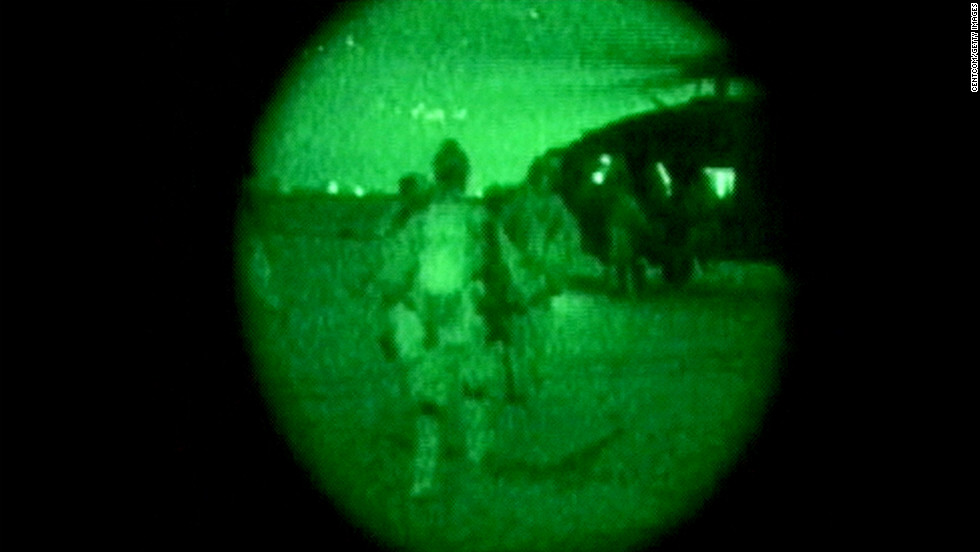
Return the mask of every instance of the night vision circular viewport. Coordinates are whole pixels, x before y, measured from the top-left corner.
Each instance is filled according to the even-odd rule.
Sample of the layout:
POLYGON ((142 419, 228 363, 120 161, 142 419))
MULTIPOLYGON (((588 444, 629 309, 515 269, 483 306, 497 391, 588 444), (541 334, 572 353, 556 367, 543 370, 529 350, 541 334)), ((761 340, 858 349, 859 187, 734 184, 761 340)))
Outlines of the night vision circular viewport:
POLYGON ((237 223, 237 278, 244 332, 270 416, 317 491, 341 511, 347 523, 391 550, 626 550, 663 542, 703 513, 750 452, 779 388, 792 280, 775 253, 780 221, 765 204, 771 189, 763 83, 739 71, 729 42, 691 8, 663 1, 393 0, 359 3, 323 25, 294 55, 253 134, 253 172, 245 182, 237 223))

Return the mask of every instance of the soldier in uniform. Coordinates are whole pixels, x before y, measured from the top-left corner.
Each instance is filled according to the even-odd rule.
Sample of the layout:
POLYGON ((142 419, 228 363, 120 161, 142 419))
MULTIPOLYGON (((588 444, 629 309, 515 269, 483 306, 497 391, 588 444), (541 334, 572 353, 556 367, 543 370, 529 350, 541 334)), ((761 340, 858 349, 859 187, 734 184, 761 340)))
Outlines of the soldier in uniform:
POLYGON ((699 185, 704 177, 700 167, 691 159, 679 157, 672 161, 671 165, 675 183, 670 203, 670 213, 666 222, 666 233, 667 255, 664 271, 668 280, 685 283, 691 276, 694 270, 694 257, 691 244, 691 230, 699 212, 699 185))
POLYGON ((485 242, 483 235, 486 217, 481 207, 465 202, 462 197, 469 169, 466 155, 454 140, 446 140, 433 160, 434 195, 420 211, 415 212, 386 245, 385 266, 378 278, 391 305, 389 310, 395 353, 406 369, 409 392, 416 410, 416 435, 410 495, 417 498, 434 492, 445 430, 450 412, 458 412, 464 435, 467 458, 479 466, 493 439, 490 400, 494 397, 493 382, 500 359, 486 346, 485 325, 477 307, 485 290, 482 282, 485 242))
POLYGON ((423 210, 432 198, 433 193, 432 184, 426 176, 418 173, 409 173, 402 176, 398 181, 399 199, 394 208, 384 215, 375 232, 375 238, 385 238, 401 231, 413 215, 423 210))
MULTIPOLYGON (((277 285, 277 279, 268 253, 267 235, 263 232, 259 214, 261 207, 256 204, 255 189, 247 189, 240 208, 240 216, 236 233, 238 238, 244 279, 254 298, 258 299, 258 305, 267 313, 279 311, 284 305, 277 285)), ((252 181, 245 185, 255 185, 252 181)))
POLYGON ((565 290, 573 261, 581 253, 579 231, 576 221, 551 186, 558 173, 560 157, 552 151, 533 161, 524 184, 501 210, 495 244, 506 282, 506 304, 501 342, 506 346, 506 396, 510 401, 519 402, 526 400, 542 384, 539 366, 547 347, 547 334, 543 332, 551 297, 565 290))
POLYGON ((607 247, 609 264, 607 281, 611 292, 635 299, 645 282, 644 268, 642 264, 643 248, 655 243, 654 230, 638 203, 633 191, 632 179, 622 155, 603 155, 597 176, 602 182, 603 200, 606 210, 607 247))

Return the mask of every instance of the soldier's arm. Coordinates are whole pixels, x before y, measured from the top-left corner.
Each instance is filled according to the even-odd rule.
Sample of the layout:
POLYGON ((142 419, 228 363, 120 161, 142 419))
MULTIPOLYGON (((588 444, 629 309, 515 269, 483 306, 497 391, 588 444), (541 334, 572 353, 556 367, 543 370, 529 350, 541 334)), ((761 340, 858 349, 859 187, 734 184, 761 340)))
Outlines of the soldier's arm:
POLYGON ((555 197, 550 203, 549 222, 549 229, 545 265, 547 266, 549 286, 553 294, 560 294, 567 286, 569 277, 573 267, 582 253, 581 246, 581 237, 577 221, 567 209, 559 198, 555 197))
POLYGON ((377 270, 371 275, 366 287, 370 290, 371 294, 379 297, 385 303, 394 303, 407 296, 414 282, 414 278, 418 268, 418 261, 415 226, 411 221, 404 228, 386 237, 381 248, 381 263, 377 270))
POLYGON ((514 305, 535 306, 553 295, 549 290, 547 274, 544 265, 540 259, 535 259, 514 245, 501 227, 497 225, 496 229, 500 252, 501 261, 506 268, 508 279, 508 301, 514 305))
POLYGON ((578 222, 560 199, 558 199, 556 207, 561 233, 563 239, 561 243, 566 244, 568 250, 567 253, 572 254, 579 252, 581 249, 581 236, 578 222))

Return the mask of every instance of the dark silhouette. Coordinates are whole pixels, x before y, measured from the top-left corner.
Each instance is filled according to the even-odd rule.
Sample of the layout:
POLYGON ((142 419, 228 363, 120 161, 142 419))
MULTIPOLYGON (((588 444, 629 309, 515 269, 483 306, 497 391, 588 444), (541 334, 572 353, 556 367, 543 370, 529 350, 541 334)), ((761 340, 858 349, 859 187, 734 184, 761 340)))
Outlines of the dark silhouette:
POLYGON ((431 199, 418 199, 419 183, 417 178, 403 178, 399 186, 406 204, 414 206, 385 243, 384 266, 377 278, 382 297, 387 299, 393 357, 405 365, 409 391, 416 408, 416 435, 410 494, 414 498, 430 495, 437 490, 437 472, 440 462, 444 425, 451 413, 458 413, 464 428, 467 458, 478 465, 492 442, 492 427, 489 402, 494 395, 494 381, 499 373, 499 354, 486 347, 486 326, 477 307, 486 289, 482 281, 486 242, 484 235, 486 215, 482 208, 462 199, 470 166, 466 156, 455 140, 446 140, 433 159, 435 186, 431 199))
POLYGON ((579 234, 576 222, 557 195, 552 192, 551 184, 557 173, 557 156, 550 152, 531 164, 525 183, 509 194, 491 197, 491 225, 487 232, 491 243, 488 260, 487 299, 484 304, 490 331, 490 339, 502 343, 506 356, 506 397, 513 402, 523 402, 530 398, 541 385, 537 367, 541 359, 541 350, 548 337, 540 323, 550 306, 550 299, 566 288, 573 258, 580 253, 579 234))
POLYGON ((583 249, 611 268, 613 288, 629 293, 630 280, 642 284, 637 265, 641 257, 654 266, 661 266, 666 280, 679 285, 689 281, 694 271, 695 259, 708 251, 721 256, 720 239, 742 244, 739 254, 751 249, 762 252, 771 247, 750 231, 759 225, 769 224, 752 198, 771 183, 763 168, 766 130, 761 124, 763 104, 705 97, 680 107, 630 117, 585 134, 560 152, 561 168, 555 187, 581 227, 583 249), (738 190, 722 207, 707 182, 704 171, 708 167, 730 167, 738 176, 738 190), (759 220, 750 225, 740 221, 759 220))

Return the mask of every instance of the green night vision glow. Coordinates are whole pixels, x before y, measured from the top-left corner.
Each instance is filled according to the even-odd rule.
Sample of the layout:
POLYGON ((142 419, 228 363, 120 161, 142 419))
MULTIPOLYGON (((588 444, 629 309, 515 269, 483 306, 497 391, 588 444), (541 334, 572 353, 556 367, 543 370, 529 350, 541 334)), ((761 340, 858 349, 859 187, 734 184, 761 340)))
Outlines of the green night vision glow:
MULTIPOLYGON (((384 545, 401 550, 617 550, 660 540, 697 514, 758 432, 778 382, 788 282, 777 264, 727 256, 726 242, 697 254, 697 240, 724 239, 719 223, 693 229, 690 259, 698 267, 683 286, 667 282, 667 262, 641 262, 646 289, 627 301, 580 282, 602 282, 612 270, 586 249, 588 224, 571 224, 582 237, 549 237, 564 245, 561 284, 547 284, 547 299, 518 303, 478 278, 462 294, 416 292, 421 275, 398 291, 380 285, 392 266, 424 266, 433 249, 418 240, 443 240, 443 280, 450 281, 467 267, 453 264, 474 238, 464 230, 493 219, 495 198, 524 197, 531 162, 623 117, 707 101, 746 102, 763 92, 750 81, 731 77, 721 98, 709 75, 689 75, 682 64, 727 52, 727 44, 691 11, 667 2, 395 0, 366 3, 312 37, 290 65, 254 134, 254 174, 244 184, 248 200, 238 218, 237 271, 245 332, 271 416, 317 488, 384 545), (461 199, 439 199, 436 156, 452 138, 465 154, 461 199), (420 213, 438 213, 441 227, 423 222, 413 235, 420 213), (490 315, 507 321, 491 329, 490 315)), ((741 164, 705 160, 699 167, 715 199, 735 199, 753 183, 741 164)), ((637 174, 657 175, 669 199, 679 188, 676 156, 657 158, 637 174)), ((607 194, 612 177, 592 164, 581 172, 583 189, 607 194)), ((502 232, 488 238, 504 258, 522 247, 502 232)))
POLYGON ((734 193, 736 173, 734 169, 729 167, 705 167, 704 172, 709 181, 712 190, 719 199, 723 199, 730 196, 734 193))

